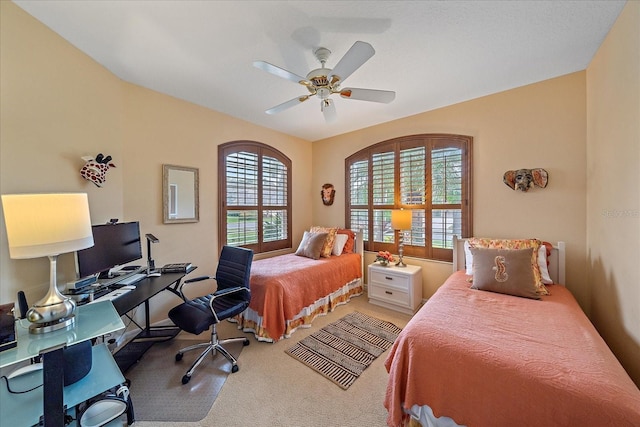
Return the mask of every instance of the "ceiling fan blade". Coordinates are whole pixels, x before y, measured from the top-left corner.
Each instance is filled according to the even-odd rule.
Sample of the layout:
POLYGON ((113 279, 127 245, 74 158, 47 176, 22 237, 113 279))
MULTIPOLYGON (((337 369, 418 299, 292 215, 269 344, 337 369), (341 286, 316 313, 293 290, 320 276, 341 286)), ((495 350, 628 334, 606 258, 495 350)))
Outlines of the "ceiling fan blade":
POLYGON ((269 109, 264 112, 270 114, 275 114, 292 107, 301 103, 309 99, 310 95, 306 95, 297 97, 276 106, 269 109))
POLYGON ((335 105, 331 99, 325 99, 321 101, 321 110, 327 123, 331 123, 337 121, 337 115, 335 105))
POLYGON ((394 100, 396 95, 394 91, 377 90, 371 89, 349 88, 344 88, 339 93, 342 98, 359 100, 375 102, 385 103, 389 103, 394 100))
POLYGON ((254 67, 270 73, 284 79, 288 80, 305 85, 306 86, 310 84, 306 79, 306 78, 269 63, 264 61, 254 61, 253 63, 254 67))
POLYGON ((350 75, 360 67, 375 54, 375 51, 371 45, 365 42, 357 41, 354 44, 340 60, 336 66, 334 67, 329 76, 329 81, 336 77, 340 82, 344 82, 350 75))

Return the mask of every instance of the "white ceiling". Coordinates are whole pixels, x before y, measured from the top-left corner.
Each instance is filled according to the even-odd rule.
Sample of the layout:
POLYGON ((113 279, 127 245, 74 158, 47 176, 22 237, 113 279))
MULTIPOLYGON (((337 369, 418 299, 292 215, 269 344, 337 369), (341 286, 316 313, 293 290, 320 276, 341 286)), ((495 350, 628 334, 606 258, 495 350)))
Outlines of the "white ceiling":
POLYGON ((86 1, 26 0, 14 2, 123 80, 310 141, 314 141, 501 91, 585 69, 624 6, 625 1, 245 1, 94 0, 86 1), (253 60, 263 60, 303 76, 320 66, 312 52, 321 46, 333 51, 325 67, 332 69, 356 40, 367 41, 377 53, 349 77, 343 86, 397 91, 391 105, 344 99, 333 95, 339 119, 327 125, 320 110, 320 100, 315 98, 275 115, 266 115, 264 110, 309 92, 302 86, 252 67, 253 60))

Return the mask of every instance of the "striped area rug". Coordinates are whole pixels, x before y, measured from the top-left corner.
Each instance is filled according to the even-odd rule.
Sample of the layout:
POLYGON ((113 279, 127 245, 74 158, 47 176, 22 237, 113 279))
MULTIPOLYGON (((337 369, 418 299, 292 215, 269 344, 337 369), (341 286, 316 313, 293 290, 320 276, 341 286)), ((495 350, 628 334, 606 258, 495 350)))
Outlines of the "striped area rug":
POLYGON ((402 329, 391 323, 357 312, 353 312, 319 330, 319 331, 301 340, 285 352, 300 361, 335 383, 343 389, 348 389, 368 366, 380 355, 389 348, 402 329))

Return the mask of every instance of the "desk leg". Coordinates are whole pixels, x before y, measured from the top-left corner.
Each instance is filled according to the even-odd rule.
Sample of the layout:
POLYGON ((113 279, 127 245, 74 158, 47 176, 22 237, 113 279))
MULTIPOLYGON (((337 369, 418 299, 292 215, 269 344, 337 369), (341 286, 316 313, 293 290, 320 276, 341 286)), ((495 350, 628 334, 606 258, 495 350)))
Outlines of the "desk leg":
POLYGON ((144 301, 145 309, 145 331, 148 332, 150 331, 150 308, 149 299, 148 299, 144 301))
POLYGON ((64 378, 64 359, 63 350, 66 345, 62 345, 44 350, 40 353, 43 358, 43 384, 44 416, 44 427, 64 427, 64 404, 63 400, 64 378))

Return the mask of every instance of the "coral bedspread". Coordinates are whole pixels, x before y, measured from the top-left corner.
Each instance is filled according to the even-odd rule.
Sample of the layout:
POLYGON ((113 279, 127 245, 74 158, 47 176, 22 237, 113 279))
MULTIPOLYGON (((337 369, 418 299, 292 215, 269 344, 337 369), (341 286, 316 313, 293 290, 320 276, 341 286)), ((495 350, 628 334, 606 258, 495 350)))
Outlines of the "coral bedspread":
POLYGON ((551 426, 640 426, 640 392, 580 308, 571 293, 564 286, 554 285, 549 287, 551 295, 542 297, 541 301, 469 289, 468 277, 461 271, 453 274, 411 320, 395 342, 385 362, 390 375, 385 402, 390 426, 402 426, 404 410, 416 405, 429 405, 437 417, 449 416, 458 424, 474 427, 551 426))
POLYGON ((258 313, 263 319, 262 327, 267 331, 270 337, 277 340, 284 335, 287 320, 291 320, 304 308, 323 298, 350 282, 362 277, 361 254, 352 253, 315 260, 293 254, 289 254, 256 261, 252 264, 250 283, 251 293, 251 300, 249 308, 258 313))

